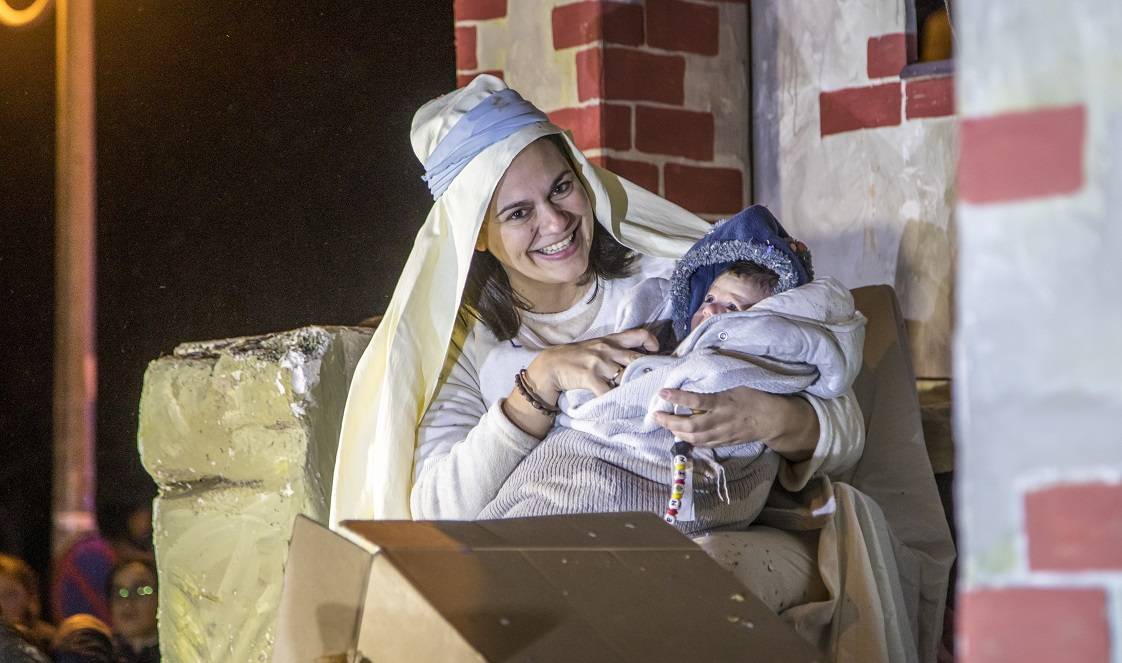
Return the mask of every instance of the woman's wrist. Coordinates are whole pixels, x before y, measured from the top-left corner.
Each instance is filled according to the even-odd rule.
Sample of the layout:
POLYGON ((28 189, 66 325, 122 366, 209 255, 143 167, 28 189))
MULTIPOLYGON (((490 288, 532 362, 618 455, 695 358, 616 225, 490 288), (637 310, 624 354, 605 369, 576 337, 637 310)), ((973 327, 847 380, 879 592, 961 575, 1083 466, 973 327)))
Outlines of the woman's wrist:
POLYGON ((560 395, 560 391, 551 376, 549 368, 549 359, 548 350, 541 353, 531 361, 524 371, 526 386, 542 403, 555 408, 560 395))
POLYGON ((769 433, 763 440, 767 446, 788 460, 794 462, 800 462, 806 460, 812 456, 817 445, 820 432, 820 427, 817 414, 813 407, 806 399, 792 395, 772 395, 772 405, 766 409, 771 413, 766 424, 769 433))
POLYGON ((520 389, 516 386, 502 403, 501 408, 503 413, 511 423, 527 434, 539 439, 543 438, 553 424, 554 416, 546 413, 537 407, 522 393, 520 389))
POLYGON ((548 402, 536 392, 531 382, 526 369, 522 369, 515 376, 514 383, 519 394, 533 407, 537 410, 549 416, 555 416, 561 412, 557 407, 555 398, 553 404, 548 402))

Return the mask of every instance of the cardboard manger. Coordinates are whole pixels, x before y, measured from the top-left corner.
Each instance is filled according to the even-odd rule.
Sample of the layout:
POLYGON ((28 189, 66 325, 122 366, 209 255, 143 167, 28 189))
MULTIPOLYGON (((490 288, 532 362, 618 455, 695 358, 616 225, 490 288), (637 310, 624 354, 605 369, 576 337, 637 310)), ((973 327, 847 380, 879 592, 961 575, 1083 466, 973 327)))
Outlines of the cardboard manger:
POLYGON ((276 663, 413 661, 779 661, 790 663, 819 660, 816 651, 696 545, 653 514, 631 513, 549 517, 469 522, 347 521, 342 536, 302 516, 296 519, 285 574, 273 659, 276 663))

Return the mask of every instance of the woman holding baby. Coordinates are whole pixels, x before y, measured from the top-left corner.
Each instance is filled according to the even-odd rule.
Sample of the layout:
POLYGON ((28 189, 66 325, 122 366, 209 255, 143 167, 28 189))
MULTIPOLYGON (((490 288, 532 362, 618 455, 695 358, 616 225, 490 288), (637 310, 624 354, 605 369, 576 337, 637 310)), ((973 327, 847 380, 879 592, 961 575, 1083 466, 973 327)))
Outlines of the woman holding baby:
MULTIPOLYGON (((435 200, 380 326, 357 369, 347 403, 332 498, 332 522, 352 518, 475 519, 495 497, 505 481, 553 426, 561 393, 581 388, 600 396, 615 387, 628 364, 670 342, 642 325, 657 322, 666 293, 659 290, 675 263, 710 227, 702 219, 594 165, 538 110, 497 79, 484 74, 464 88, 427 103, 415 116, 411 137, 435 200), (620 310, 626 308, 635 328, 619 331, 620 310)), ((738 553, 746 562, 737 574, 759 596, 835 659, 928 660, 924 638, 907 631, 911 609, 904 603, 899 578, 863 576, 819 555, 840 548, 838 531, 808 515, 796 533, 762 525, 697 540, 720 562, 738 553), (856 627, 840 630, 840 607, 854 598, 838 596, 838 580, 866 597, 871 608, 856 627), (903 631, 883 627, 901 621, 903 631)), ((697 447, 717 447, 757 439, 782 457, 778 481, 789 494, 812 501, 830 490, 827 477, 858 462, 864 441, 863 418, 851 392, 828 400, 807 394, 775 395, 744 386, 709 394, 672 391, 661 395, 692 415, 659 413, 658 424, 697 447)))

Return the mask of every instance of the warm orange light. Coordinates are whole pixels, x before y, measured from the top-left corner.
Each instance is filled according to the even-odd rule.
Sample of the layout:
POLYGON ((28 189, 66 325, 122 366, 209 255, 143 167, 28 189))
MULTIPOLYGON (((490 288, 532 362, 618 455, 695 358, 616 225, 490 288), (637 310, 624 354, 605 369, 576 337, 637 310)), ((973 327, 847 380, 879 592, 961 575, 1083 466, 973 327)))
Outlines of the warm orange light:
POLYGON ((0 24, 12 27, 24 27, 33 24, 43 16, 51 4, 51 0, 35 0, 30 6, 23 9, 15 9, 9 4, 9 0, 0 0, 0 24))

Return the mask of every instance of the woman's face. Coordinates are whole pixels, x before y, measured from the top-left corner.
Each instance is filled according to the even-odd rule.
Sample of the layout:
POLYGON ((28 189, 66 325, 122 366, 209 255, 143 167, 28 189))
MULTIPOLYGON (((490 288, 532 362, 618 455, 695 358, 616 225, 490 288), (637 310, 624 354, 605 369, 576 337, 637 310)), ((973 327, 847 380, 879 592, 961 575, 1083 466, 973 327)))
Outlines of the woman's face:
POLYGON ((592 208, 583 186, 556 145, 548 139, 539 139, 528 146, 514 159, 497 186, 477 249, 490 251, 503 266, 515 291, 530 302, 535 310, 548 312, 568 308, 584 290, 577 282, 588 270, 594 219, 592 208))
POLYGON ((16 624, 23 623, 29 614, 32 598, 22 584, 15 578, 0 573, 0 621, 16 624))
POLYGON ((146 565, 139 563, 131 563, 119 569, 112 579, 109 601, 114 631, 126 638, 142 638, 156 635, 156 619, 157 605, 156 578, 146 565))

